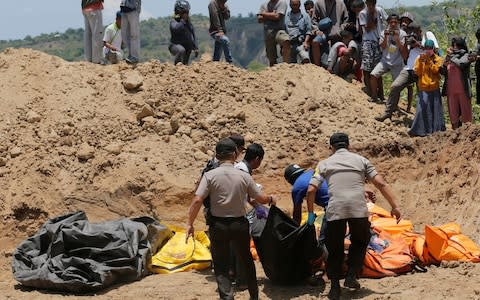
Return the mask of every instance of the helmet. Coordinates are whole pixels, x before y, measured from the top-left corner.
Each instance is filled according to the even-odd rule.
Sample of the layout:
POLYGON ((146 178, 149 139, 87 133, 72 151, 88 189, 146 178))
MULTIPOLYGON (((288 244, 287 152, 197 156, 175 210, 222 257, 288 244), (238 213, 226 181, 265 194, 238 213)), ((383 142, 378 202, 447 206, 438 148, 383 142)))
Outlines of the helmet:
POLYGON ((284 178, 292 185, 293 185, 298 177, 305 172, 305 170, 299 166, 295 164, 289 164, 285 169, 284 174, 284 178))
POLYGON ((190 11, 190 5, 188 1, 184 0, 178 0, 175 2, 174 9, 175 14, 179 14, 184 13, 190 11))

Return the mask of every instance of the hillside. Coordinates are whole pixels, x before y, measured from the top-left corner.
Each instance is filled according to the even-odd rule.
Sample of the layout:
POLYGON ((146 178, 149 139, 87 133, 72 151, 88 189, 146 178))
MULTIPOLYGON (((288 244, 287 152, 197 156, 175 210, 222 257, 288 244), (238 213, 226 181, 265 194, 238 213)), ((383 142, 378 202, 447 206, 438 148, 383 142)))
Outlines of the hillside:
MULTIPOLYGON (((58 56, 68 61, 79 61, 83 60, 83 35, 84 31, 82 27, 79 29, 69 29, 62 33, 48 33, 35 37, 27 36, 24 40, 0 41, 0 52, 8 47, 21 48, 29 48, 42 51, 49 54, 58 56)), ((256 60, 265 63, 266 58, 261 58, 264 50, 263 43, 263 27, 256 22, 256 17, 252 15, 246 17, 232 17, 227 24, 231 41, 234 60, 236 64, 243 67, 247 67, 250 62, 256 60)), ((152 59, 156 59, 163 62, 172 61, 172 57, 168 50, 168 46, 170 38, 169 26, 170 20, 169 16, 155 19, 152 18, 141 22, 141 49, 142 61, 147 61, 152 59)), ((207 17, 200 15, 192 15, 192 22, 194 25, 199 43, 200 52, 213 52, 213 42, 211 38, 208 34, 209 21, 207 17)), ((106 26, 110 21, 104 20, 106 26)))
MULTIPOLYGON (((152 61, 140 64, 135 68, 126 64, 103 66, 80 62, 67 62, 57 57, 28 49, 10 49, 0 53, 0 187, 0 208, 1 225, 0 288, 4 297, 15 299, 60 299, 66 296, 19 288, 12 279, 10 264, 11 256, 16 245, 39 228, 46 219, 71 211, 84 210, 92 222, 148 214, 170 224, 183 225, 197 176, 204 163, 211 156, 216 140, 233 132, 243 133, 249 142, 258 142, 266 148, 264 163, 254 176, 266 191, 280 196, 279 207, 289 212, 292 208, 288 184, 282 177, 284 167, 293 162, 309 167, 328 154, 327 139, 335 130, 350 133, 353 150, 368 157, 391 184, 405 218, 411 219, 421 232, 424 224, 441 224, 452 221, 459 222, 465 234, 480 242, 479 220, 480 210, 476 195, 479 188, 480 126, 472 125, 423 138, 409 138, 404 123, 377 123, 372 118, 382 112, 384 107, 369 103, 360 86, 348 83, 319 68, 308 65, 280 65, 255 73, 222 63, 213 63, 205 57, 189 66, 180 66, 152 61)), ((365 287, 355 298, 378 299, 408 299, 420 296, 425 299, 466 298, 480 294, 476 284, 480 275, 480 267, 471 263, 431 267, 428 272, 378 280, 361 280, 365 287)), ((154 298, 171 299, 199 299, 215 297, 215 285, 208 273, 188 273, 168 277, 157 275, 92 296, 96 299, 154 298), (186 283, 192 288, 179 290, 186 283)), ((320 288, 302 286, 288 287, 273 287, 257 264, 261 297, 276 299, 314 299, 325 294, 320 288)), ((205 228, 200 216, 196 228, 205 228)), ((241 292, 238 299, 246 299, 248 292, 241 292)), ((408 123, 412 115, 406 115, 404 122, 408 123)), ((386 206, 379 195, 380 204, 386 206)))

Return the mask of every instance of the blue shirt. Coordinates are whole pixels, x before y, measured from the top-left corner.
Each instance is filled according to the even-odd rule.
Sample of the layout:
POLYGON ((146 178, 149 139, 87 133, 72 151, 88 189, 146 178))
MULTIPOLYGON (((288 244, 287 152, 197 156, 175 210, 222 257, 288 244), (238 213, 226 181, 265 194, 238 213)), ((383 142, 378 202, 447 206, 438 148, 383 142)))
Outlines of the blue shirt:
MULTIPOLYGON (((301 175, 297 178, 293 186, 291 191, 294 204, 302 204, 304 199, 306 196, 310 181, 314 173, 314 170, 307 170, 301 175)), ((328 186, 326 180, 321 185, 317 190, 315 198, 315 202, 316 204, 325 208, 328 204, 329 199, 328 190, 328 186)))
MULTIPOLYGON (((290 10, 285 17, 286 27, 288 33, 291 39, 295 39, 301 37, 302 41, 305 40, 306 35, 310 35, 312 28, 312 24, 309 16, 302 12, 294 13, 290 10)), ((299 42, 298 40, 291 42, 299 42)))

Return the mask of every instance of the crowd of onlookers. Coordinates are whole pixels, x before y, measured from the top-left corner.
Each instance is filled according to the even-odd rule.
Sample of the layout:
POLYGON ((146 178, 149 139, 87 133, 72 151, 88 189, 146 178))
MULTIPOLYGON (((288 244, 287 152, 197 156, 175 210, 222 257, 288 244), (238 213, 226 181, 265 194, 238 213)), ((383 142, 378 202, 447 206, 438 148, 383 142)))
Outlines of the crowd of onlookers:
MULTIPOLYGON (((470 74, 470 64, 475 61, 476 78, 480 77, 480 26, 476 33, 479 43, 473 52, 468 51, 465 38, 457 37, 452 38, 450 47, 443 58, 437 39, 432 31, 424 31, 411 13, 405 12, 400 15, 393 13, 389 15, 373 0, 305 0, 302 12, 300 0, 290 0, 290 10, 285 0, 270 0, 261 6, 257 21, 264 24, 265 48, 271 66, 277 63, 277 45, 280 46, 280 52, 284 62, 295 63, 314 63, 341 77, 351 77, 363 82, 370 102, 386 104, 385 114, 374 118, 380 122, 391 119, 398 110, 398 103, 402 90, 408 89, 408 99, 407 112, 411 109, 415 84, 417 88, 416 112, 409 134, 413 136, 425 136, 437 131, 446 130, 441 96, 447 96, 449 117, 454 130, 464 123, 472 122, 473 117, 471 101, 472 94, 470 74), (382 76, 387 73, 391 74, 393 82, 387 99, 385 100, 382 76), (443 87, 441 87, 441 74, 445 77, 443 87)), ((480 84, 477 78, 477 103, 480 103, 480 84)))
MULTIPOLYGON (((446 129, 441 96, 446 96, 449 115, 453 130, 473 120, 471 100, 472 96, 470 65, 475 62, 477 104, 480 104, 480 26, 476 33, 479 43, 474 51, 468 51, 465 38, 453 37, 444 57, 433 31, 424 31, 411 13, 405 12, 400 15, 393 13, 389 15, 373 0, 306 0, 302 5, 301 0, 279 0, 266 0, 257 14, 257 21, 263 25, 266 55, 271 67, 277 63, 280 55, 283 63, 311 63, 323 67, 333 74, 363 82, 371 103, 386 103, 385 114, 374 119, 381 122, 393 117, 397 111, 401 92, 406 88, 408 97, 407 112, 412 108, 414 85, 417 89, 416 114, 409 134, 416 136, 423 136, 446 129), (391 73, 392 82, 387 100, 384 95, 383 75, 391 73)), ((129 63, 137 63, 139 59, 140 44, 139 19, 141 0, 122 0, 114 23, 107 26, 103 35, 102 14, 103 0, 82 0, 82 7, 85 20, 85 59, 94 63, 115 63, 124 58, 122 43, 129 52, 125 59, 129 63)), ((176 0, 174 7, 174 14, 170 24, 171 37, 169 47, 175 63, 188 64, 192 53, 198 57, 198 44, 194 27, 190 20, 190 3, 186 0, 176 0)), ((233 62, 225 21, 230 18, 230 11, 225 0, 211 0, 208 5, 210 21, 209 33, 214 41, 213 61, 220 61, 222 52, 227 63, 233 62)))

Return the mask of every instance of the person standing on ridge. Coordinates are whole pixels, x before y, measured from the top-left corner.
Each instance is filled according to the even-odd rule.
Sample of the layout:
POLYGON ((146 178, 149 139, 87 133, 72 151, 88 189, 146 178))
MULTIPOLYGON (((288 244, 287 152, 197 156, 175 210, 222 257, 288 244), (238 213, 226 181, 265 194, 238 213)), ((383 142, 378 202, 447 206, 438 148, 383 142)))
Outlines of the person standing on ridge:
POLYGON ((126 59, 127 63, 135 64, 139 62, 140 48, 140 20, 141 4, 141 0, 121 0, 120 5, 120 10, 122 13, 122 39, 125 44, 128 51, 128 56, 126 59))
POLYGON ((230 43, 229 39, 226 34, 227 32, 225 22, 226 19, 227 21, 230 17, 230 11, 226 3, 227 0, 211 0, 208 6, 210 21, 209 34, 214 40, 214 46, 213 61, 219 61, 221 56, 222 50, 224 54, 225 59, 228 63, 232 63, 233 59, 231 54, 230 43))
POLYGON ((282 58, 284 63, 288 63, 290 58, 290 39, 288 34, 286 31, 285 18, 288 6, 285 0, 269 0, 261 6, 258 14, 257 12, 257 19, 258 23, 263 23, 264 27, 264 37, 266 53, 270 67, 277 63, 277 45, 280 45, 282 58))
POLYGON ((102 59, 102 48, 103 26, 102 12, 103 8, 103 0, 82 0, 81 5, 84 18, 85 25, 84 38, 84 55, 86 61, 99 64, 102 59))

